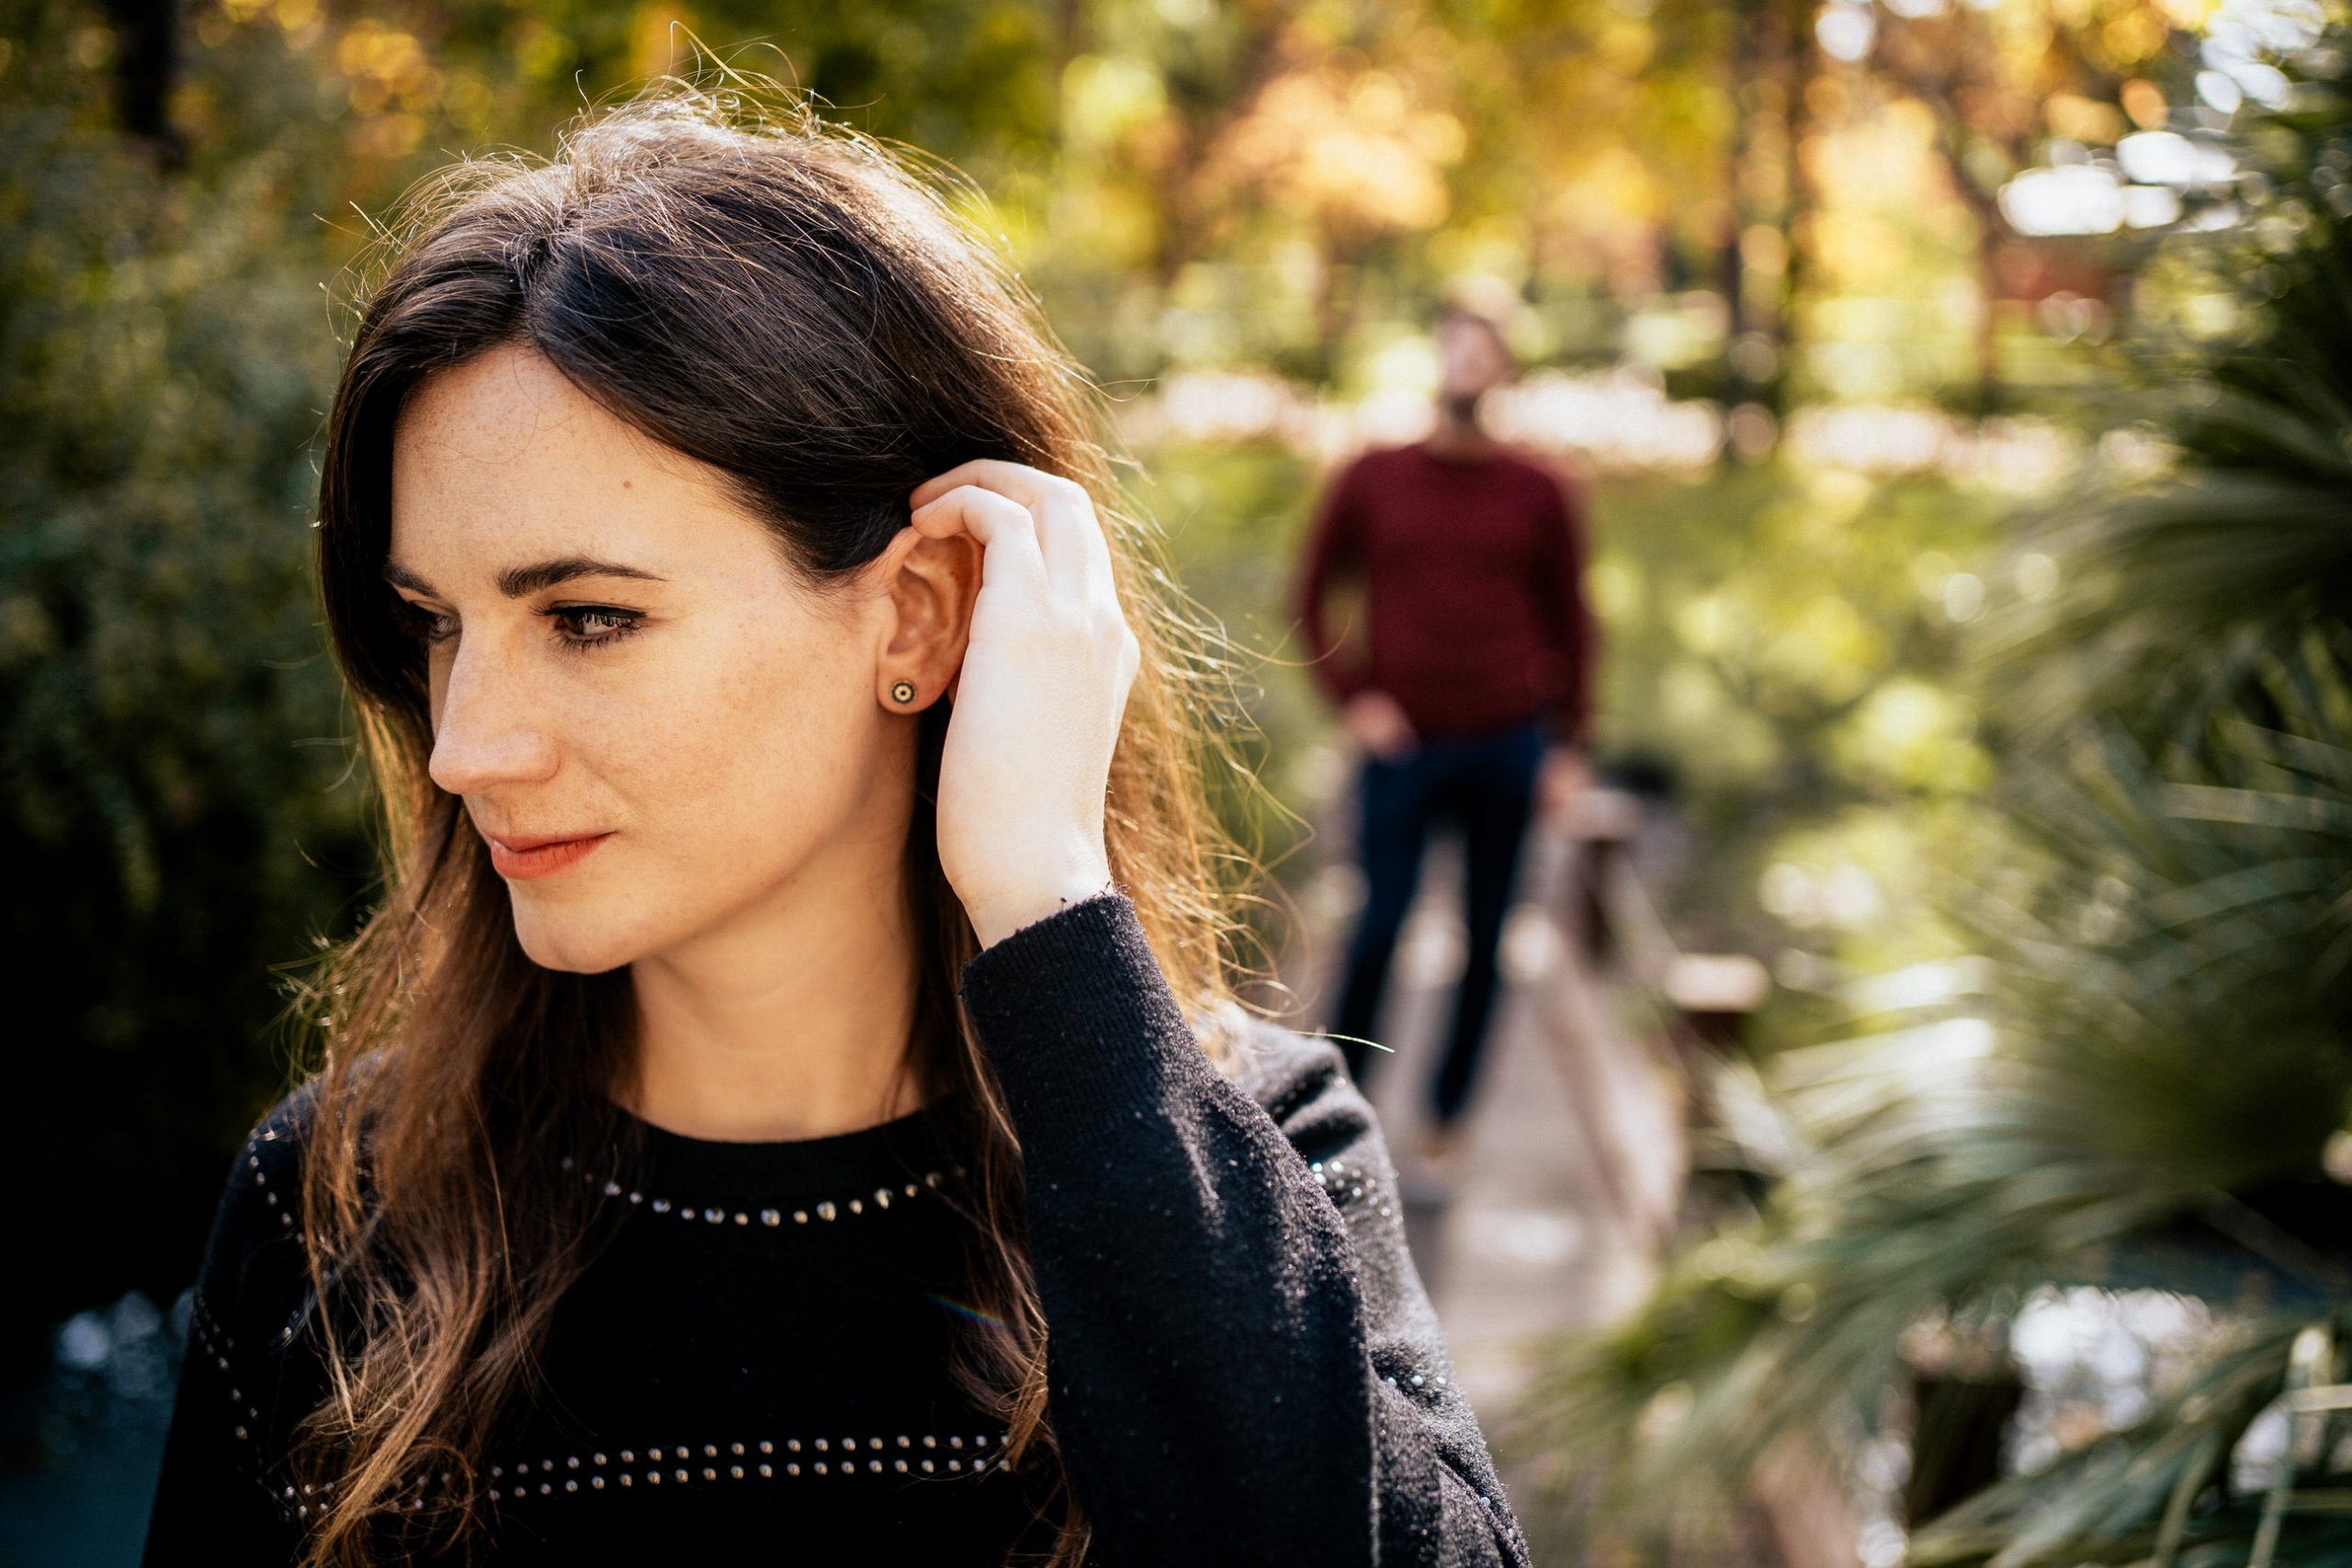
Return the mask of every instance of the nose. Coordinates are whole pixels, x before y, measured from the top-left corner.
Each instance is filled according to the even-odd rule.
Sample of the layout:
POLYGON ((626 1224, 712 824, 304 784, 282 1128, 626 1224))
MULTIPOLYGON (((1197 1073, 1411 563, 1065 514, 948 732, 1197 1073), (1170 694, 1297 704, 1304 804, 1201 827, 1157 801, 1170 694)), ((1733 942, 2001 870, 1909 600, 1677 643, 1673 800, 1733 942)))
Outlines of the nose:
POLYGON ((555 773, 559 755, 551 734, 519 673, 503 662, 495 646, 483 641, 470 646, 461 637, 437 694, 429 775, 441 789, 457 795, 481 795, 501 786, 543 782, 555 773))

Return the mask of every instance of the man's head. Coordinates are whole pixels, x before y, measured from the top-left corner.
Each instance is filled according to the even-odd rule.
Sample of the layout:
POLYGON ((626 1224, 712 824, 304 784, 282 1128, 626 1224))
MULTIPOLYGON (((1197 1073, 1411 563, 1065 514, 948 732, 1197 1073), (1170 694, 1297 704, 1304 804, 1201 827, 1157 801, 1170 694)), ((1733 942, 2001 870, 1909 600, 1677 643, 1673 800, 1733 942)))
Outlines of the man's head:
POLYGON ((1493 317, 1459 303, 1447 305, 1437 317, 1434 330, 1440 377, 1438 397, 1450 414, 1465 417, 1487 391, 1511 378, 1517 364, 1499 323, 1493 317))

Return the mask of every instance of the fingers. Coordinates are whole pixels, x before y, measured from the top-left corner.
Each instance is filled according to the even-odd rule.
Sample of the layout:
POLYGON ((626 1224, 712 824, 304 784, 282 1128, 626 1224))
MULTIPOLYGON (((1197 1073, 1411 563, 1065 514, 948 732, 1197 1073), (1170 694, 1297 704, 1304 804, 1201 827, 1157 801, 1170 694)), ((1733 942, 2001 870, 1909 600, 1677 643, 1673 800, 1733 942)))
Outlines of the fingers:
POLYGON ((1047 581, 1047 568, 1040 551, 1035 519, 1029 509, 1003 494, 974 485, 958 485, 939 492, 914 509, 910 522, 920 535, 944 539, 967 531, 982 545, 981 574, 982 587, 1013 585, 1042 592, 1047 581))
POLYGON ((1023 507, 1034 520, 1035 536, 1048 581, 1059 588, 1086 595, 1114 596, 1113 568, 1109 547, 1090 494, 1077 482, 1025 465, 997 459, 976 459, 927 480, 911 494, 911 503, 919 510, 960 487, 974 487, 1001 495, 1023 507))

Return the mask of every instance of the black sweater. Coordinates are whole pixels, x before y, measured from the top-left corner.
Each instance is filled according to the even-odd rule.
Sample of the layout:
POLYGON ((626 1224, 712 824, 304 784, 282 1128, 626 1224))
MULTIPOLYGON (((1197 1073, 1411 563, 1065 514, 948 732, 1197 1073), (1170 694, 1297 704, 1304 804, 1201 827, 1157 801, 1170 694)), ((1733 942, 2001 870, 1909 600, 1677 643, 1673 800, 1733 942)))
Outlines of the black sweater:
MULTIPOLYGON (((1112 892, 1024 928, 971 961, 962 995, 998 1073, 1023 1152, 1030 1256, 1048 1324, 1049 1405, 1071 1485, 1094 1525, 1101 1564, 1525 1564, 1523 1545, 1406 1250, 1393 1172, 1371 1112, 1329 1043, 1255 1022, 1228 1077, 1200 1051, 1124 897, 1112 892)), ((643 1127, 644 1156, 628 1173, 580 1173, 627 1216, 556 1310, 536 1395, 514 1438, 482 1459, 482 1502, 494 1561, 990 1564, 1043 1543, 1032 1486, 993 1465, 1003 1433, 956 1393, 945 1371, 963 1225, 942 1197, 959 1173, 939 1106, 838 1138, 754 1145, 707 1143, 643 1127)), ((299 1094, 259 1126, 234 1166, 198 1284, 190 1343, 146 1550, 148 1564, 292 1562, 313 1506, 283 1472, 286 1436, 322 1391, 308 1332, 296 1205, 300 1134, 299 1094)))

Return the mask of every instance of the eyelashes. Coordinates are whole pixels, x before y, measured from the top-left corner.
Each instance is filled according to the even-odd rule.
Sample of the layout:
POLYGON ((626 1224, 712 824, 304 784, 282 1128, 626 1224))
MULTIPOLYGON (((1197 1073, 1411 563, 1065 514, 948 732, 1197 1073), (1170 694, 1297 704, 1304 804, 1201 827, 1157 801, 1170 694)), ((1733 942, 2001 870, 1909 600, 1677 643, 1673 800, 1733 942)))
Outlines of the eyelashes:
MULTIPOLYGON (((642 629, 643 613, 605 605, 559 605, 537 612, 556 626, 555 642, 568 651, 582 652, 616 643, 642 629)), ((405 599, 394 597, 394 619, 403 633, 426 647, 435 645, 457 634, 456 618, 442 615, 405 599)))
POLYGON ((640 630, 643 618, 640 613, 607 606, 559 606, 540 613, 560 626, 559 643, 576 651, 604 646, 624 639, 640 630))
POLYGON ((438 615, 411 601, 395 596, 392 602, 392 614, 395 624, 403 634, 424 645, 436 644, 454 633, 455 627, 451 618, 438 615))

